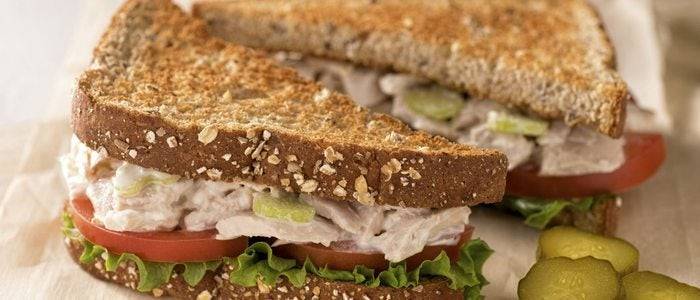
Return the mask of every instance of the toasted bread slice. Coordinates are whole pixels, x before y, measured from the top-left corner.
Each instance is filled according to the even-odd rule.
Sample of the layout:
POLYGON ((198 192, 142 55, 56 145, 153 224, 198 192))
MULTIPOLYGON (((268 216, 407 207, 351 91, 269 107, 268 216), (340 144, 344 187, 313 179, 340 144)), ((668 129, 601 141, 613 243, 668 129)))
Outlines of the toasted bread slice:
MULTIPOLYGON (((275 286, 270 287, 262 285, 255 287, 247 287, 234 284, 227 280, 230 265, 222 265, 217 271, 207 271, 201 281, 194 286, 189 286, 177 269, 175 273, 180 275, 171 277, 169 282, 151 291, 156 297, 167 296, 182 299, 330 299, 463 299, 462 292, 449 288, 449 282, 446 278, 424 279, 421 283, 420 288, 393 288, 384 286, 372 287, 361 285, 346 281, 332 281, 309 273, 306 283, 300 287, 293 286, 285 277, 275 286)), ((106 271, 104 258, 98 256, 91 264, 81 263, 79 259, 83 250, 83 245, 77 241, 66 238, 66 247, 72 259, 85 271, 96 278, 127 287, 135 290, 138 285, 139 277, 136 266, 131 260, 119 267, 114 272, 106 271)))
POLYGON ((584 0, 547 1, 493 0, 459 1, 383 0, 379 1, 349 0, 310 1, 306 0, 277 1, 200 1, 194 5, 194 14, 207 20, 214 35, 244 45, 273 50, 285 50, 349 61, 376 68, 388 68, 425 77, 445 86, 468 92, 475 97, 494 100, 549 119, 563 118, 569 125, 584 124, 612 137, 620 136, 624 125, 625 107, 629 94, 626 85, 614 69, 614 54, 612 46, 594 9, 584 0))
POLYGON ((500 201, 505 187, 506 157, 500 152, 460 145, 410 129, 402 123, 385 115, 372 113, 356 105, 348 98, 304 79, 291 69, 280 67, 257 51, 229 44, 208 36, 204 22, 193 19, 167 0, 149 1, 129 1, 117 12, 94 52, 93 64, 79 79, 72 110, 72 123, 76 136, 89 147, 133 164, 187 177, 227 181, 244 179, 293 191, 313 194, 329 199, 355 201, 368 204, 442 208, 500 201))

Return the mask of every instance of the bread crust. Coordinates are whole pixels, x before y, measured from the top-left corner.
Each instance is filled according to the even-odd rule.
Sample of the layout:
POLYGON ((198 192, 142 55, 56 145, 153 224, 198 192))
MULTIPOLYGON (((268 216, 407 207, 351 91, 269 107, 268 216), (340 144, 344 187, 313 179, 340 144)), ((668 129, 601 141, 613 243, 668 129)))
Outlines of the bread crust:
MULTIPOLYGON (((230 266, 223 266, 214 272, 208 271, 200 282, 194 287, 189 286, 184 280, 182 276, 172 276, 169 282, 150 292, 155 296, 169 296, 180 299, 351 299, 398 299, 462 299, 462 292, 449 289, 447 279, 436 279, 426 280, 418 287, 411 288, 369 287, 348 282, 330 281, 314 275, 307 275, 307 282, 302 287, 297 288, 290 284, 288 280, 282 279, 275 287, 245 287, 233 284, 225 278, 230 266)), ((66 247, 72 259, 86 272, 98 279, 123 286, 134 290, 138 284, 138 273, 134 264, 130 262, 118 267, 114 272, 109 272, 104 269, 104 258, 98 257, 90 264, 80 263, 79 258, 83 250, 81 243, 74 240, 66 239, 66 247)))
POLYGON ((344 95, 326 92, 318 85, 303 79, 290 69, 279 67, 260 53, 207 37, 203 23, 188 16, 170 2, 164 1, 127 1, 117 13, 94 52, 93 66, 80 77, 73 101, 71 119, 75 134, 86 145, 111 157, 141 166, 189 178, 229 181, 246 180, 333 200, 359 201, 365 204, 442 208, 500 201, 504 191, 507 161, 503 153, 458 144, 411 129, 391 117, 372 113, 355 105, 344 95), (216 95, 220 82, 229 82, 225 93, 216 95), (236 67, 231 67, 227 61, 237 61, 236 67), (221 64, 205 62, 220 59, 221 64))
POLYGON ((614 236, 616 230, 619 217, 619 213, 622 203, 622 199, 618 197, 616 198, 596 203, 590 211, 580 212, 570 208, 566 208, 557 216, 551 222, 550 226, 563 225, 574 226, 578 228, 599 234, 614 236))
POLYGON ((481 1, 420 1, 416 0, 348 1, 342 0, 320 1, 217 1, 207 0, 194 3, 193 14, 207 20, 211 34, 239 44, 263 49, 293 51, 352 62, 374 68, 387 68, 428 78, 448 87, 465 91, 478 98, 491 99, 549 119, 564 119, 569 125, 580 124, 588 125, 609 136, 620 137, 624 125, 626 104, 630 96, 626 85, 614 68, 614 51, 596 11, 584 0, 548 1, 485 0, 481 1))

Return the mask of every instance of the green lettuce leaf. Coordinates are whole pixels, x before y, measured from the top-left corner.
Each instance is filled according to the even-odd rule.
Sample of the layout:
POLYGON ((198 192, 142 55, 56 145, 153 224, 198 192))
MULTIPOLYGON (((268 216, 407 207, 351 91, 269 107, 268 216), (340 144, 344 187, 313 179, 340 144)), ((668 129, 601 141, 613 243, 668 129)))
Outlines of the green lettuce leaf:
POLYGON ((190 286, 194 286, 202 280, 205 275, 207 271, 215 271, 222 264, 222 260, 214 260, 216 261, 202 262, 194 262, 184 263, 184 270, 182 275, 184 279, 190 286))
POLYGON ((262 241, 248 247, 245 252, 232 261, 236 267, 230 272, 229 277, 232 283, 244 286, 256 286, 259 282, 269 285, 274 285, 280 277, 285 276, 296 287, 300 287, 304 284, 307 272, 326 279, 337 281, 348 281, 372 287, 385 286, 396 288, 411 287, 419 285, 423 277, 437 276, 447 278, 450 282, 450 288, 457 290, 464 289, 466 299, 479 299, 481 287, 489 283, 482 274, 482 268, 485 261, 493 252, 483 240, 477 239, 471 241, 460 249, 458 261, 451 263, 446 253, 442 252, 435 259, 422 262, 416 269, 409 272, 404 262, 390 264, 389 269, 379 272, 375 277, 375 271, 364 266, 356 266, 353 271, 337 270, 330 269, 326 266, 318 268, 308 258, 302 266, 296 266, 295 261, 277 257, 273 254, 270 246, 262 241))
POLYGON ((198 284, 203 278, 206 272, 217 270, 222 263, 222 260, 218 260, 206 262, 195 262, 177 263, 155 262, 145 261, 133 254, 129 253, 115 254, 110 252, 102 246, 94 244, 86 239, 76 231, 73 222, 69 215, 65 213, 62 216, 62 230, 67 237, 73 239, 82 243, 83 251, 79 258, 80 263, 91 264, 99 257, 103 257, 105 261, 105 270, 111 272, 116 271, 120 264, 132 261, 136 265, 139 276, 139 281, 137 286, 137 290, 143 292, 148 292, 168 282, 173 272, 176 265, 182 265, 184 269, 182 275, 187 284, 194 286, 198 284))
POLYGON ((503 204, 519 213, 526 218, 525 224, 540 229, 544 229, 552 219, 561 213, 565 208, 569 207, 577 211, 582 212, 590 211, 596 202, 598 198, 590 197, 583 198, 578 201, 574 201, 574 199, 556 199, 548 200, 524 197, 507 197, 503 202, 503 204))
POLYGON ((207 272, 217 270, 222 263, 235 267, 229 274, 232 283, 248 287, 260 284, 275 286, 279 277, 286 277, 294 287, 302 287, 308 273, 330 280, 339 281, 348 281, 372 287, 387 286, 396 288, 413 287, 419 285, 422 278, 435 276, 447 278, 450 282, 450 288, 457 290, 464 289, 465 299, 481 299, 480 289, 489 282, 482 276, 482 268, 485 261, 493 252, 483 240, 475 239, 461 247, 457 262, 451 262, 445 252, 441 252, 435 259, 423 261, 415 270, 408 271, 404 262, 390 264, 389 268, 376 274, 374 270, 361 265, 357 266, 351 271, 329 269, 326 265, 320 269, 308 259, 299 267, 295 260, 281 258, 274 255, 272 249, 267 243, 261 242, 250 245, 242 254, 235 258, 225 257, 219 260, 206 262, 169 263, 143 261, 138 256, 128 253, 117 254, 111 253, 101 246, 93 244, 78 233, 74 236, 74 225, 68 214, 63 217, 63 231, 72 234, 65 236, 82 242, 83 251, 79 259, 81 263, 92 263, 99 257, 105 258, 105 269, 113 273, 122 262, 133 261, 138 270, 139 278, 137 290, 147 292, 168 282, 177 265, 184 265, 183 278, 191 286, 198 284, 207 272))

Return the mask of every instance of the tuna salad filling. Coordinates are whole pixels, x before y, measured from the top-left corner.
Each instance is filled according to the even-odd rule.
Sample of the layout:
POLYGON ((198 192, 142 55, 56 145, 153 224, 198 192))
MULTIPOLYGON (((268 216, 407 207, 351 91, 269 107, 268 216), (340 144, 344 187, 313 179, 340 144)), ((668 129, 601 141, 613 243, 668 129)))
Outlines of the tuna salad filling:
POLYGON ((327 87, 347 94, 360 105, 393 115, 417 129, 444 136, 452 140, 481 147, 499 149, 507 155, 510 169, 529 163, 536 163, 542 176, 569 176, 598 173, 610 173, 624 164, 624 139, 614 139, 582 126, 570 127, 562 121, 545 121, 525 114, 496 102, 470 98, 466 95, 449 90, 426 79, 405 74, 382 71, 366 68, 343 62, 303 56, 297 53, 277 52, 274 57, 279 61, 294 68, 307 78, 319 81, 327 87))
POLYGON ((234 182, 223 182, 204 180, 193 180, 145 168, 107 157, 105 153, 95 152, 73 136, 70 153, 61 158, 61 168, 68 184, 71 198, 87 197, 93 205, 94 213, 93 222, 113 231, 141 232, 182 230, 193 231, 216 229, 218 239, 232 239, 242 236, 272 237, 278 239, 273 246, 290 243, 317 243, 329 247, 336 242, 344 245, 345 249, 360 252, 381 252, 390 262, 398 262, 422 251, 425 246, 436 245, 456 245, 469 222, 470 209, 466 206, 442 209, 410 208, 377 205, 369 206, 358 203, 328 200, 305 194, 293 194, 271 187, 244 181, 234 182))

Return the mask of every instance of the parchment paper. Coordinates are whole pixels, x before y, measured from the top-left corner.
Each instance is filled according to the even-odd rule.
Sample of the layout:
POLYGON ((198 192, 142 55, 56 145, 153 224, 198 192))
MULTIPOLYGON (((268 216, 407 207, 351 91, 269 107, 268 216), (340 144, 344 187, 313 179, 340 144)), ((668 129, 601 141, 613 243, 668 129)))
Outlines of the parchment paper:
MULTIPOLYGON (((58 171, 56 156, 66 152, 71 131, 67 119, 72 85, 75 77, 89 61, 92 48, 119 1, 84 1, 85 7, 76 30, 74 42, 65 60, 65 76, 56 82, 54 96, 48 103, 50 113, 39 123, 0 129, 0 165, 0 241, 0 294, 3 299, 108 299, 141 297, 131 291, 93 279, 72 262, 63 248, 58 216, 67 193, 58 171)), ((649 3, 640 0, 595 1, 617 48, 620 71, 643 106, 657 111, 656 123, 669 133, 668 145, 669 159, 657 175, 641 187, 623 196, 625 203, 622 212, 618 234, 636 245, 641 251, 640 268, 665 273, 679 280, 700 286, 700 202, 695 200, 700 193, 700 181, 696 171, 700 165, 700 156, 696 154, 700 147, 700 125, 689 116, 700 115, 700 90, 693 96, 699 101, 679 101, 673 104, 674 117, 670 119, 664 99, 662 72, 663 62, 649 3)), ((474 211, 472 219, 477 229, 476 235, 484 239, 497 251, 484 268, 491 283, 484 291, 488 299, 514 299, 517 283, 534 261, 537 232, 522 225, 520 219, 484 209, 474 211)))

